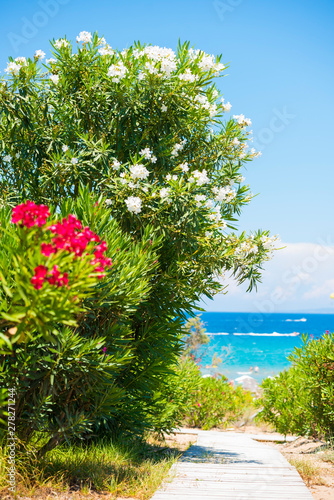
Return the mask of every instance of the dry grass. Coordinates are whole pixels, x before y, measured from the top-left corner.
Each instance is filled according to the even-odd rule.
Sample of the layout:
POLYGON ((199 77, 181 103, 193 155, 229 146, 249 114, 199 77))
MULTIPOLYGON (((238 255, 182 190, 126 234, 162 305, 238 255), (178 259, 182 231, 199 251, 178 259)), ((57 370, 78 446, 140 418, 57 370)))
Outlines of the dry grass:
POLYGON ((321 467, 317 462, 310 458, 292 457, 286 457, 291 465, 295 467, 302 478, 308 487, 312 484, 321 485, 326 485, 326 481, 321 476, 322 471, 321 467))
MULTIPOLYGON (((168 474, 170 467, 190 444, 190 439, 178 446, 177 443, 159 441, 151 436, 146 442, 130 441, 126 443, 119 442, 115 443, 105 441, 93 445, 71 446, 62 446, 49 453, 46 458, 38 463, 32 460, 21 460, 16 478, 17 499, 31 499, 45 500, 49 498, 68 499, 114 499, 122 497, 133 498, 144 500, 150 498, 168 474)), ((5 456, 0 455, 0 499, 13 498, 12 493, 8 494, 6 478, 5 456)))

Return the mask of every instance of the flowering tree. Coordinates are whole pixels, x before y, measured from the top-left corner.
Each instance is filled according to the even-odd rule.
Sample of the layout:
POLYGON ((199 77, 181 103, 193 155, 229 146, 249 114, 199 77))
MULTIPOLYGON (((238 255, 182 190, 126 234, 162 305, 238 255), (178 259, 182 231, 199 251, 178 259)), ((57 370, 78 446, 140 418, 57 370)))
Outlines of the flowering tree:
MULTIPOLYGON (((235 235, 235 224, 242 208, 253 198, 241 172, 244 165, 260 154, 248 145, 251 140, 250 121, 241 114, 224 119, 231 107, 216 87, 215 78, 220 77, 225 69, 220 57, 216 58, 186 44, 179 46, 176 53, 170 49, 136 44, 123 51, 113 50, 104 39, 86 32, 80 32, 75 49, 70 40, 64 38, 52 41, 53 57, 44 61, 45 53, 38 49, 32 59, 18 58, 9 60, 0 88, 1 190, 4 204, 28 198, 40 203, 52 203, 59 207, 64 200, 77 197, 82 184, 93 193, 102 193, 111 216, 134 242, 140 242, 148 230, 151 243, 160 240, 155 271, 150 281, 150 291, 133 311, 131 324, 136 352, 133 364, 122 374, 121 383, 126 387, 145 379, 140 392, 137 388, 128 400, 131 407, 136 395, 146 393, 139 406, 149 412, 147 400, 160 389, 169 367, 180 351, 180 328, 187 312, 191 314, 201 296, 211 297, 225 287, 220 278, 224 273, 232 273, 240 283, 248 279, 250 290, 259 279, 262 263, 271 256, 274 242, 267 231, 235 235), (167 360, 163 372, 161 359, 167 360), (171 346, 170 356, 163 357, 171 346)), ((142 420, 142 414, 137 412, 138 420, 142 420)))

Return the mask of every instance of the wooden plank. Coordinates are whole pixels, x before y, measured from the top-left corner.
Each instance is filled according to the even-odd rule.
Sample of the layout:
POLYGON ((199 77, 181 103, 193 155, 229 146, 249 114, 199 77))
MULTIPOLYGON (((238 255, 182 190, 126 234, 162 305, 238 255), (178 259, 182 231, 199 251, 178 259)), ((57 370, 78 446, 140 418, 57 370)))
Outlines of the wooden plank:
POLYGON ((312 495, 308 490, 297 472, 277 450, 271 449, 259 442, 253 440, 249 435, 234 433, 203 431, 198 431, 197 443, 191 447, 171 469, 171 482, 164 484, 153 496, 151 500, 226 500, 312 500, 312 495))

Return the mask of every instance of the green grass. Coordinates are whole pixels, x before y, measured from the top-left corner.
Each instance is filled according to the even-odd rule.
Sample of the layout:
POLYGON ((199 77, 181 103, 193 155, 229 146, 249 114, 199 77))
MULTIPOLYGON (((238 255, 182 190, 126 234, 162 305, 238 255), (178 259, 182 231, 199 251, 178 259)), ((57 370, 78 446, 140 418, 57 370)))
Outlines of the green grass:
MULTIPOLYGON (((114 496, 135 497, 142 500, 150 498, 166 476, 171 466, 180 455, 180 450, 168 448, 161 443, 150 444, 133 440, 126 442, 113 442, 105 440, 101 442, 74 446, 63 445, 50 452, 45 458, 37 463, 35 459, 25 456, 18 465, 17 484, 17 492, 34 497, 34 492, 38 490, 39 494, 38 498, 43 498, 43 488, 45 491, 55 490, 59 492, 80 491, 84 496, 92 492, 107 492, 114 496)), ((5 458, 3 452, 0 457, 0 495, 6 491, 6 481, 5 458)))

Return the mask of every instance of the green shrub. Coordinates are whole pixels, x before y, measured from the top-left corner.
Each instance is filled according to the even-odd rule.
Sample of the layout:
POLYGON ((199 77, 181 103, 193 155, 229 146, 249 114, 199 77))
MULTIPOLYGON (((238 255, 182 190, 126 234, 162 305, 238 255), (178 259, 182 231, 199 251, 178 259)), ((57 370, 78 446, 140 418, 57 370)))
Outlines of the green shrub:
POLYGON ((40 57, 11 59, 0 85, 0 140, 3 146, 0 156, 0 204, 12 204, 30 198, 36 203, 47 203, 64 216, 72 213, 106 240, 113 264, 106 279, 94 287, 94 293, 81 304, 84 309, 77 318, 76 332, 86 339, 104 338, 108 355, 122 357, 127 351, 127 363, 117 366, 115 383, 123 392, 123 399, 117 410, 98 414, 93 427, 96 435, 129 430, 140 432, 147 428, 170 429, 174 403, 168 399, 169 379, 175 371, 182 348, 183 320, 197 309, 198 300, 204 295, 209 298, 226 288, 219 278, 225 272, 232 273, 239 283, 249 281, 249 290, 258 282, 263 264, 272 254, 274 240, 267 231, 235 235, 235 223, 243 207, 253 197, 241 174, 241 168, 259 154, 248 145, 250 120, 241 115, 222 120, 229 107, 217 89, 213 79, 225 69, 219 59, 191 48, 188 43, 179 46, 176 53, 170 50, 136 44, 123 51, 112 51, 97 34, 86 34, 74 50, 70 41, 64 39, 51 42, 54 58, 42 65, 40 57), (172 406, 161 412, 163 401, 169 401, 172 406))
POLYGON ((334 334, 327 332, 324 336, 318 339, 311 339, 307 336, 303 336, 303 346, 295 348, 293 352, 288 358, 292 363, 292 367, 272 379, 265 379, 262 384, 263 394, 257 404, 263 408, 258 417, 273 424, 280 433, 292 433, 317 437, 329 437, 333 435, 334 429, 334 334))
POLYGON ((213 427, 224 428, 241 418, 245 412, 253 404, 253 399, 250 392, 244 390, 240 387, 234 387, 224 378, 204 377, 202 381, 200 388, 192 392, 184 416, 184 424, 191 427, 198 427, 207 430, 213 427))

